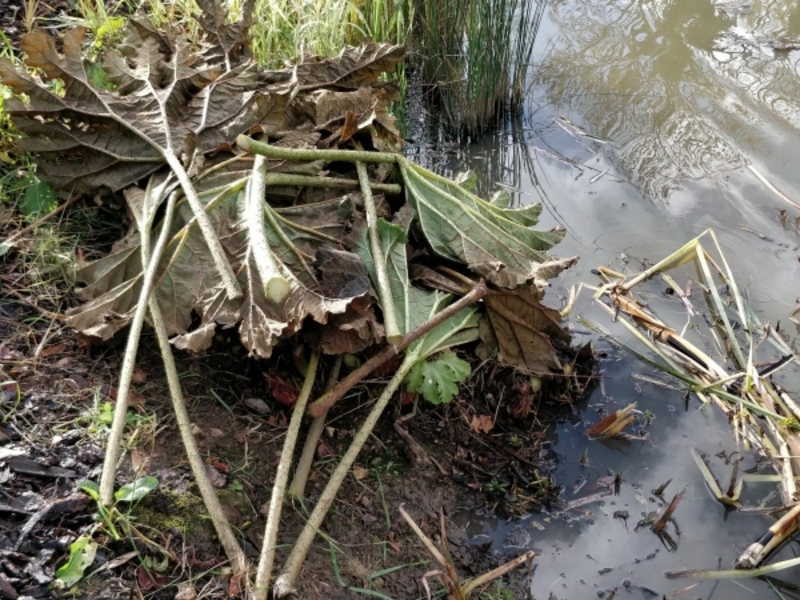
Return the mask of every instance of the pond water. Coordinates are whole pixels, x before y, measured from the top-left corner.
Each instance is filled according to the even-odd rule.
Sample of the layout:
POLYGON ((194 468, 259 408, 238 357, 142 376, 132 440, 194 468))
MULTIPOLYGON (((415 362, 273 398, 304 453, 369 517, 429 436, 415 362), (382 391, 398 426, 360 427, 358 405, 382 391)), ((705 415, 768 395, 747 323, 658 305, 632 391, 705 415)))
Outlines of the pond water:
MULTIPOLYGON (((568 236, 554 251, 561 256, 580 255, 580 263, 556 282, 546 298, 551 305, 563 306, 568 287, 579 282, 598 283, 591 270, 602 264, 631 273, 666 256, 709 227, 715 229, 726 257, 760 318, 793 329, 788 317, 796 305, 799 238, 793 223, 800 212, 768 188, 757 173, 796 202, 800 202, 800 51, 775 49, 773 42, 800 37, 800 7, 784 0, 743 2, 696 0, 551 0, 537 42, 537 62, 529 106, 518 121, 465 149, 437 144, 441 170, 471 168, 486 182, 502 182, 522 202, 544 202, 543 227, 565 226, 568 236), (780 211, 788 210, 787 228, 781 224, 780 211)), ((732 599, 781 597, 772 588, 780 583, 749 579, 722 582, 666 579, 667 570, 731 568, 734 559, 774 521, 767 516, 728 512, 713 498, 689 452, 693 446, 707 454, 716 475, 726 486, 732 467, 725 460, 736 448, 729 424, 715 407, 702 408, 694 396, 686 405, 684 390, 665 388, 636 377, 660 375, 597 337, 596 346, 609 354, 601 363, 605 381, 574 412, 583 419, 566 420, 552 429, 548 451, 559 461, 555 476, 568 501, 593 493, 592 482, 611 471, 625 474, 620 494, 573 510, 507 522, 476 515, 462 515, 477 543, 489 537, 497 551, 537 550, 531 590, 538 600, 610 597, 615 587, 619 597, 732 599), (588 440, 585 423, 598 422, 597 407, 613 410, 633 402, 655 416, 647 442, 602 442, 588 440), (651 492, 670 478, 666 498, 689 486, 675 514, 677 548, 668 550, 648 528, 634 531, 641 514, 661 507, 651 492), (579 464, 588 449, 589 466, 579 464)), ((625 343, 633 340, 583 293, 574 312, 606 327, 625 343)), ((773 491, 775 484, 749 484, 745 488, 745 502, 753 505, 773 491)), ((800 391, 798 374, 789 372, 781 379, 792 394, 800 391)), ((800 572, 783 572, 777 576, 790 584, 800 584, 800 572)), ((786 547, 772 561, 793 557, 798 547, 786 547)), ((581 340, 590 337, 584 327, 574 323, 581 340)), ((662 308, 679 313, 678 305, 662 302, 662 308)), ((799 597, 797 591, 783 589, 783 597, 799 597)), ((746 454, 744 466, 753 466, 755 458, 746 454)))

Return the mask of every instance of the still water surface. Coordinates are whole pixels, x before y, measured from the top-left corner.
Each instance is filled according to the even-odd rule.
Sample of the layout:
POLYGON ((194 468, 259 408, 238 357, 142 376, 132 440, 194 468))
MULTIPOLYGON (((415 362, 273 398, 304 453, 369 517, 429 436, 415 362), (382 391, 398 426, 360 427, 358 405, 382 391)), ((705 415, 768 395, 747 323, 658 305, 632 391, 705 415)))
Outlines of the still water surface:
MULTIPOLYGON (((580 264, 555 283, 547 298, 551 305, 562 305, 567 288, 580 281, 597 283, 590 270, 601 264, 631 271, 661 259, 710 226, 714 228, 737 279, 763 321, 782 322, 785 331, 797 298, 798 234, 780 224, 780 210, 787 209, 789 226, 800 213, 764 185, 752 168, 794 200, 800 203, 800 51, 772 49, 771 40, 800 37, 800 7, 792 1, 714 3, 709 0, 551 0, 537 43, 537 66, 529 105, 520 121, 463 151, 437 146, 442 169, 472 167, 487 182, 503 182, 523 202, 544 201, 543 227, 564 225, 568 236, 555 250, 560 256, 581 255, 580 264)), ((576 411, 583 411, 584 423, 565 422, 553 427, 551 450, 560 462, 555 474, 567 501, 590 493, 590 483, 610 470, 625 473, 621 495, 562 514, 538 515, 513 523, 470 517, 469 531, 479 540, 489 534, 497 551, 537 550, 531 590, 537 600, 607 598, 615 587, 619 598, 778 598, 769 582, 754 580, 703 582, 665 579, 665 571, 695 568, 730 568, 735 557, 772 522, 768 517, 728 512, 713 499, 691 457, 689 448, 696 447, 712 457, 711 467, 726 486, 731 469, 722 455, 736 450, 729 425, 716 409, 702 409, 693 397, 686 411, 683 393, 636 379, 633 374, 656 375, 630 356, 597 339, 598 348, 607 350, 604 383, 576 411), (597 407, 620 408, 633 401, 655 415, 648 442, 604 443, 587 439, 585 423, 597 422, 597 407), (668 551, 648 528, 633 532, 641 513, 657 509, 651 490, 671 478, 667 499, 687 485, 687 494, 676 513, 676 551, 668 551), (573 485, 584 476, 589 483, 573 495, 573 485), (630 513, 627 522, 613 516, 618 510, 630 513), (587 448, 590 467, 578 464, 587 448)), ((621 340, 632 340, 583 294, 575 312, 610 328, 621 340)), ((771 484, 749 484, 744 495, 754 504, 771 492, 771 484)), ((791 372, 782 381, 798 397, 800 379, 791 372)), ((779 578, 800 585, 800 572, 783 572, 779 578)), ((797 546, 784 549, 778 558, 792 558, 797 546)), ((783 590, 784 597, 800 597, 797 592, 783 590)), ((753 466, 755 458, 748 456, 742 466, 753 466)))

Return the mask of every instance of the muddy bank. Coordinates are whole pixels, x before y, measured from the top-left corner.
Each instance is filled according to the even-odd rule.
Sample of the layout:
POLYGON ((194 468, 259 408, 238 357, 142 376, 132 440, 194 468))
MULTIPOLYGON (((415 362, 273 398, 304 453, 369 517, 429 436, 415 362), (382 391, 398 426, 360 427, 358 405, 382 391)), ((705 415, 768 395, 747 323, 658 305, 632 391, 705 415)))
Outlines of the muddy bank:
MULTIPOLYGON (((572 400, 565 387, 548 402, 525 388, 527 379, 497 365, 475 363, 475 372, 454 402, 438 409, 420 404, 409 419, 413 405, 395 401, 359 459, 325 524, 326 538, 319 538, 304 568, 301 591, 306 598, 352 598, 359 587, 393 598, 424 597, 423 576, 437 565, 398 513, 402 504, 425 533, 438 540, 440 511, 446 515, 447 542, 461 577, 473 578, 509 558, 485 545, 472 545, 466 531, 450 518, 460 511, 517 515, 552 503, 558 496, 540 446, 543 428, 557 403, 572 400)), ((6 465, 0 516, 2 597, 49 597, 55 569, 64 564, 70 543, 95 526, 95 504, 75 487, 79 481, 98 478, 120 356, 119 348, 82 345, 68 330, 49 331, 46 322, 26 328, 22 323, 39 313, 18 302, 5 300, 0 325, 4 340, 0 362, 5 376, 15 377, 20 389, 3 384, 1 451, 6 465), (29 344, 32 339, 45 339, 44 348, 35 359, 29 344)), ((89 576, 68 593, 86 598, 118 598, 138 590, 147 598, 175 598, 179 588, 188 595, 191 588, 209 598, 227 596, 230 576, 187 465, 165 393, 159 358, 145 351, 139 364, 134 405, 126 431, 129 440, 118 476, 118 486, 144 474, 158 477, 158 487, 129 512, 136 534, 116 540, 104 529, 94 531, 101 548, 88 571, 89 576)), ((293 387, 299 379, 285 355, 268 363, 248 359, 242 349, 229 339, 203 357, 180 359, 187 402, 204 461, 249 559, 256 560, 263 533, 265 511, 288 417, 288 409, 274 399, 276 378, 293 387)), ((364 385, 329 419, 307 489, 309 506, 286 507, 277 560, 283 559, 340 454, 346 449, 374 393, 374 385, 364 385)), ((522 595, 527 585, 523 568, 495 584, 522 595)), ((441 589, 441 580, 428 578, 430 589, 441 589)))

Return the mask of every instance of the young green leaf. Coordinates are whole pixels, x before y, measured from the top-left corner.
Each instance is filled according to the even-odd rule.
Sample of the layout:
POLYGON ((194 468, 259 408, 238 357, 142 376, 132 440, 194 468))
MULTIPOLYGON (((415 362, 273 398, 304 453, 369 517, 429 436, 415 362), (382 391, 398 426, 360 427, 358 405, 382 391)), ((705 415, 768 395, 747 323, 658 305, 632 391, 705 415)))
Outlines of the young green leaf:
POLYGON ((56 572, 56 587, 63 589, 70 588, 82 579, 85 571, 94 561, 97 549, 97 543, 92 540, 90 536, 83 535, 70 545, 70 554, 68 562, 61 566, 56 572))
POLYGON ((7 242, 0 242, 0 258, 4 255, 12 248, 16 245, 15 242, 11 242, 5 241, 7 242))
POLYGON ((159 482, 157 478, 150 476, 138 478, 132 482, 125 485, 115 492, 114 497, 117 502, 134 502, 140 500, 157 487, 159 482))
POLYGON ((20 203, 19 210, 24 216, 31 217, 39 217, 53 210, 57 207, 57 201, 52 186, 37 177, 33 176, 29 178, 29 184, 20 203))
POLYGON ((99 488, 98 484, 92 481, 86 481, 82 482, 78 484, 79 489, 89 495, 93 500, 98 501, 99 499, 99 488))
POLYGON ((411 370, 406 380, 407 389, 412 392, 419 392, 428 401, 436 405, 450 402, 458 392, 458 384, 465 380, 471 372, 471 367, 467 362, 459 358, 451 350, 440 353, 435 359, 417 362, 411 370))

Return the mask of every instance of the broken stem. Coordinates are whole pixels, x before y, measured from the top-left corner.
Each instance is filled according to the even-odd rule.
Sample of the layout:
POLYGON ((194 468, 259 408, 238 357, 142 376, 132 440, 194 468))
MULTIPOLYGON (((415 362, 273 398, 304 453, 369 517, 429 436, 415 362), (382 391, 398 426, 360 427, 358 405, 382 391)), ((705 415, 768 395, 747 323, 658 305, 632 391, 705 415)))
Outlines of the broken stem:
POLYGON ((137 221, 140 232, 141 252, 144 276, 141 290, 131 323, 121 369, 116 402, 111 427, 109 433, 99 488, 100 503, 107 507, 112 505, 116 472, 127 414, 128 402, 141 333, 159 262, 169 237, 170 227, 176 203, 177 192, 172 192, 168 198, 164 222, 151 255, 150 250, 150 231, 156 206, 161 195, 167 187, 165 183, 154 187, 152 178, 146 188, 142 214, 137 221))
POLYGON ((281 271, 268 243, 265 231, 265 210, 264 203, 266 187, 267 161, 265 157, 258 155, 255 159, 251 177, 246 189, 246 203, 245 214, 250 233, 250 253, 254 260, 257 270, 262 282, 264 293, 268 299, 278 304, 282 303, 291 292, 291 287, 287 279, 281 271))
POLYGON ((361 188, 366 215, 366 220, 373 263, 375 268, 379 300, 384 318, 384 325, 387 341, 392 345, 397 345, 402 341, 403 335, 398 327, 393 299, 386 266, 386 261, 382 249, 378 227, 378 221, 376 208, 369 181, 366 165, 362 162, 357 162, 356 167, 361 188))
MULTIPOLYGON (((313 461, 315 451, 323 430, 327 414, 326 412, 314 419, 307 434, 302 453, 296 467, 293 480, 288 491, 288 496, 293 500, 302 502, 305 488, 313 461)), ((342 355, 337 355, 326 385, 325 391, 332 389, 338 380, 342 362, 342 355)))
POLYGON ((295 447, 306 404, 310 396, 315 381, 319 358, 319 351, 316 347, 312 352, 303 386, 294 407, 291 420, 286 434, 279 464, 275 476, 275 481, 273 485, 263 543, 253 591, 255 600, 266 600, 274 562, 277 537, 282 507, 295 447))
POLYGON ((331 390, 309 405, 308 410, 309 414, 315 417, 322 415, 334 405, 338 400, 363 379, 381 365, 403 351, 429 331, 455 314, 483 298, 488 290, 482 281, 473 286, 470 292, 407 334, 400 343, 395 346, 389 346, 366 362, 343 379, 331 390))
POLYGON ((296 541, 281 573, 275 582, 274 598, 283 598, 292 593, 304 561, 316 535, 346 476, 350 470, 362 448, 371 434, 380 416, 397 389, 418 358, 415 352, 411 352, 405 359, 385 388, 352 441, 350 446, 331 476, 307 522, 296 541))

